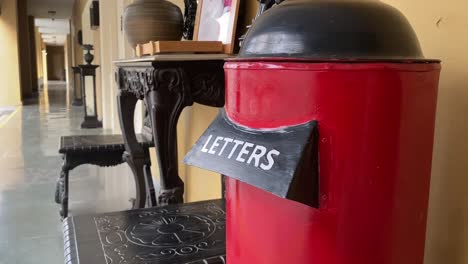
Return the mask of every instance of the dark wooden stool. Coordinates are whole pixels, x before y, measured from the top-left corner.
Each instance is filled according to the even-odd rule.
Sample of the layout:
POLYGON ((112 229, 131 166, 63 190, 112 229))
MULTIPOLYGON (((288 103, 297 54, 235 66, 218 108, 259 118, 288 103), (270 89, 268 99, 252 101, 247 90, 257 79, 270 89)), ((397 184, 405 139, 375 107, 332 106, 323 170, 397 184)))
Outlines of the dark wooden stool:
MULTIPOLYGON (((80 165, 87 164, 91 164, 103 167, 115 166, 125 162, 126 158, 124 157, 125 147, 122 135, 80 135, 76 136, 61 136, 59 153, 63 155, 63 164, 60 176, 56 186, 55 201, 62 206, 60 214, 65 219, 68 214, 69 186, 69 171, 80 165)), ((149 152, 149 148, 154 146, 152 140, 142 134, 137 135, 138 142, 144 151, 146 161, 142 164, 143 168, 139 169, 144 173, 134 173, 137 192, 136 197, 146 197, 146 205, 150 207, 156 205, 155 193, 150 169, 151 163, 149 152)), ((136 200, 132 208, 141 208, 142 203, 136 200)))
POLYGON ((73 216, 66 219, 63 224, 65 264, 104 264, 108 263, 149 264, 226 264, 226 243, 226 224, 225 203, 223 199, 207 201, 117 212, 83 216, 73 216))

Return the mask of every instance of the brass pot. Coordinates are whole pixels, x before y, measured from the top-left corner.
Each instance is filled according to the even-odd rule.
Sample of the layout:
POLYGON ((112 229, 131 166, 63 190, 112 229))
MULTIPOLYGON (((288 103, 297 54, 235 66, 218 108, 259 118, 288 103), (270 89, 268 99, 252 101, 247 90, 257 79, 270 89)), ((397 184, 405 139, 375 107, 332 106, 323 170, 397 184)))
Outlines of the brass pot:
POLYGON ((183 16, 179 7, 172 3, 166 0, 136 0, 126 8, 123 15, 123 23, 124 31, 131 46, 135 48, 137 44, 144 44, 150 41, 169 40, 181 40, 183 27, 183 16))

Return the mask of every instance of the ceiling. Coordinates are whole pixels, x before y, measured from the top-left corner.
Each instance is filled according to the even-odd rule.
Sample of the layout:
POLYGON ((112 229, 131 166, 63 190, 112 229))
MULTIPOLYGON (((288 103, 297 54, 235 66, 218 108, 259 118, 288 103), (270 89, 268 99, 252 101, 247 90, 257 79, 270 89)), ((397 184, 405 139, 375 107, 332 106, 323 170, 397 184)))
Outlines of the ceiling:
POLYGON ((53 45, 63 45, 66 40, 66 35, 70 33, 70 27, 68 19, 54 19, 54 20, 46 18, 35 18, 35 24, 38 28, 38 29, 41 34, 43 40, 46 44, 53 45))
POLYGON ((74 0, 28 0, 28 13, 36 18, 35 20, 35 24, 38 28, 44 42, 50 45, 64 45, 66 40, 66 36, 70 31, 69 19, 71 18, 73 11, 74 0), (54 11, 54 14, 49 13, 49 11, 54 11))
POLYGON ((28 0, 28 13, 38 18, 50 18, 49 11, 56 11, 55 19, 69 19, 72 15, 74 0, 28 0))

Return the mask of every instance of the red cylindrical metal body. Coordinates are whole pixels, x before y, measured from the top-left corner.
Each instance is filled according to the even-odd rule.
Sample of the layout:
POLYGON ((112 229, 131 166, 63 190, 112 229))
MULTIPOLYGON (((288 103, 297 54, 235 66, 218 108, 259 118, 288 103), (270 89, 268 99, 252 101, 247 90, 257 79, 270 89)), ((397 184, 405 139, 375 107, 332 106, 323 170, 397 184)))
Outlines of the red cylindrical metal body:
POLYGON ((318 209, 289 200, 284 199, 231 178, 227 179, 226 187, 227 205, 227 258, 229 263, 242 264, 309 264, 423 264, 427 208, 430 177, 438 80, 440 67, 438 63, 329 62, 240 60, 226 62, 226 111, 229 118, 236 123, 255 129, 270 129, 301 124, 311 120, 317 120, 319 125, 319 154, 320 204, 318 209))

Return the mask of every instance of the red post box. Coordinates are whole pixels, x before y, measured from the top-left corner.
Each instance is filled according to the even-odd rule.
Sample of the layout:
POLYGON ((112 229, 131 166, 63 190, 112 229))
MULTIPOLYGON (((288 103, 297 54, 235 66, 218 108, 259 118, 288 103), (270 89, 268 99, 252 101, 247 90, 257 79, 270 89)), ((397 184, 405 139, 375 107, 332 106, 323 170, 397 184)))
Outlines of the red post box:
POLYGON ((225 63, 226 83, 226 107, 186 157, 186 163, 226 174, 227 246, 227 261, 236 264, 419 264, 423 263, 438 81, 440 69, 440 61, 424 59, 414 31, 398 10, 378 1, 315 0, 311 1, 287 0, 259 17, 247 35, 239 56, 225 63))

